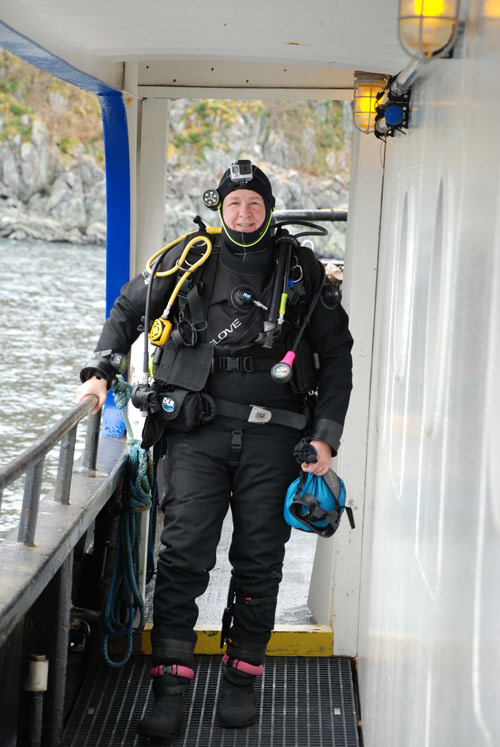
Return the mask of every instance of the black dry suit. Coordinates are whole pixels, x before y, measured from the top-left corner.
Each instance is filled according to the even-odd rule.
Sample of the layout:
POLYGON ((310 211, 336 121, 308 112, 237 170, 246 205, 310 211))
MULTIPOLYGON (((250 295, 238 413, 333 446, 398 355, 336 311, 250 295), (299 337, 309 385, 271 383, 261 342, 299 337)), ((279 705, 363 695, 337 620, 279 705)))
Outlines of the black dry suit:
MULTIPOLYGON (((261 661, 273 626, 285 546, 290 530, 283 517, 283 504, 287 487, 296 476, 298 467, 291 453, 304 432, 331 445, 334 455, 338 447, 351 389, 351 339, 346 312, 324 292, 315 308, 298 349, 292 382, 278 383, 271 378, 270 369, 290 347, 313 298, 324 282, 324 268, 309 249, 297 246, 291 254, 290 276, 294 281, 281 331, 271 348, 260 345, 267 311, 249 298, 269 307, 276 270, 277 238, 272 235, 263 251, 237 254, 218 236, 211 256, 182 291, 174 307, 174 329, 161 354, 156 356, 155 386, 158 391, 159 411, 148 416, 144 437, 149 443, 164 433, 164 450, 157 469, 165 518, 162 540, 164 547, 159 554, 154 607, 153 656, 159 665, 165 641, 183 641, 194 646, 197 615, 196 598, 203 594, 216 561, 216 550, 227 509, 231 508, 234 530, 229 553, 236 593, 229 654, 258 665, 261 661), (207 422, 186 433, 172 415, 184 391, 201 392, 207 422)), ((103 329, 96 349, 127 353, 142 324, 150 275, 144 272, 125 285, 103 329)), ((149 323, 162 313, 177 278, 154 278, 149 305, 149 323)), ((174 247, 162 257, 156 272, 172 268, 183 247, 174 247)))

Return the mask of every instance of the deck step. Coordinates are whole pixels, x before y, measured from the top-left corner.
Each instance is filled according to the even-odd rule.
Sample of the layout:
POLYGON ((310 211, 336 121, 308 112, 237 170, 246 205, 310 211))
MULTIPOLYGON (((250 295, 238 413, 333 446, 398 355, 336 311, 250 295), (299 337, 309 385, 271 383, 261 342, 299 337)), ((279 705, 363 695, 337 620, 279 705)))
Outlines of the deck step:
MULTIPOLYGON (((258 700, 259 718, 252 726, 236 730, 224 729, 218 725, 215 713, 221 678, 220 656, 197 655, 195 659, 195 677, 189 693, 190 698, 182 729, 170 740, 160 744, 175 747, 266 747, 272 745, 283 747, 359 747, 351 660, 343 657, 266 657, 264 673, 257 681, 259 685, 258 700)), ((150 656, 138 655, 131 658, 124 667, 117 669, 101 663, 97 670, 88 674, 65 730, 63 747, 105 747, 143 745, 148 743, 136 734, 137 723, 152 706, 149 671, 151 664, 150 656)))

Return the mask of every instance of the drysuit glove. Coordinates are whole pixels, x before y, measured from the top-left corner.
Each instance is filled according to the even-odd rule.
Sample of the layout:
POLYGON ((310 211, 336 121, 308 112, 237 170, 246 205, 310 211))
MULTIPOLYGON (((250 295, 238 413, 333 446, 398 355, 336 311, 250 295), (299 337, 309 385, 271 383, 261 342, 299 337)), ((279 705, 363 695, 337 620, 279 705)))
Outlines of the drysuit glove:
POLYGON ((317 451, 315 447, 311 445, 309 439, 305 436, 294 448, 293 455, 298 464, 307 463, 313 463, 317 462, 317 451))

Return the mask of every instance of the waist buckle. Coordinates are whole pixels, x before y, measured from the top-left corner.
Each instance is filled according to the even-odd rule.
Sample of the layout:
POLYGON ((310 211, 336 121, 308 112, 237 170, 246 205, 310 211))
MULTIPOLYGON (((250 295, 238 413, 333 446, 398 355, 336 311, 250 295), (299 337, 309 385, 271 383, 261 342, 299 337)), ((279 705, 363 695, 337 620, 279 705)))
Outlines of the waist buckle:
POLYGON ((272 417, 272 412, 266 408, 253 405, 251 405, 250 413, 247 419, 249 423, 267 423, 271 421, 272 417))
POLYGON ((224 357, 215 357, 216 370, 223 372, 228 371, 251 372, 253 371, 253 360, 251 356, 239 357, 224 357))

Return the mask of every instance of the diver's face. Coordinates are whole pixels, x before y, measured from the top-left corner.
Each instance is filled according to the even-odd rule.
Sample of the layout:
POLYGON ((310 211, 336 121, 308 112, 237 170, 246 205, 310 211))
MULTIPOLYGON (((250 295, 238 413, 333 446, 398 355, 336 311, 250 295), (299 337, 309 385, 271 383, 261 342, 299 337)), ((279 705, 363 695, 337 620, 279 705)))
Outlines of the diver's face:
POLYGON ((266 214, 266 210, 264 200, 259 194, 252 190, 242 189, 236 189, 225 197, 222 204, 222 213, 225 225, 230 229, 245 233, 250 233, 259 229, 263 224, 266 214))

